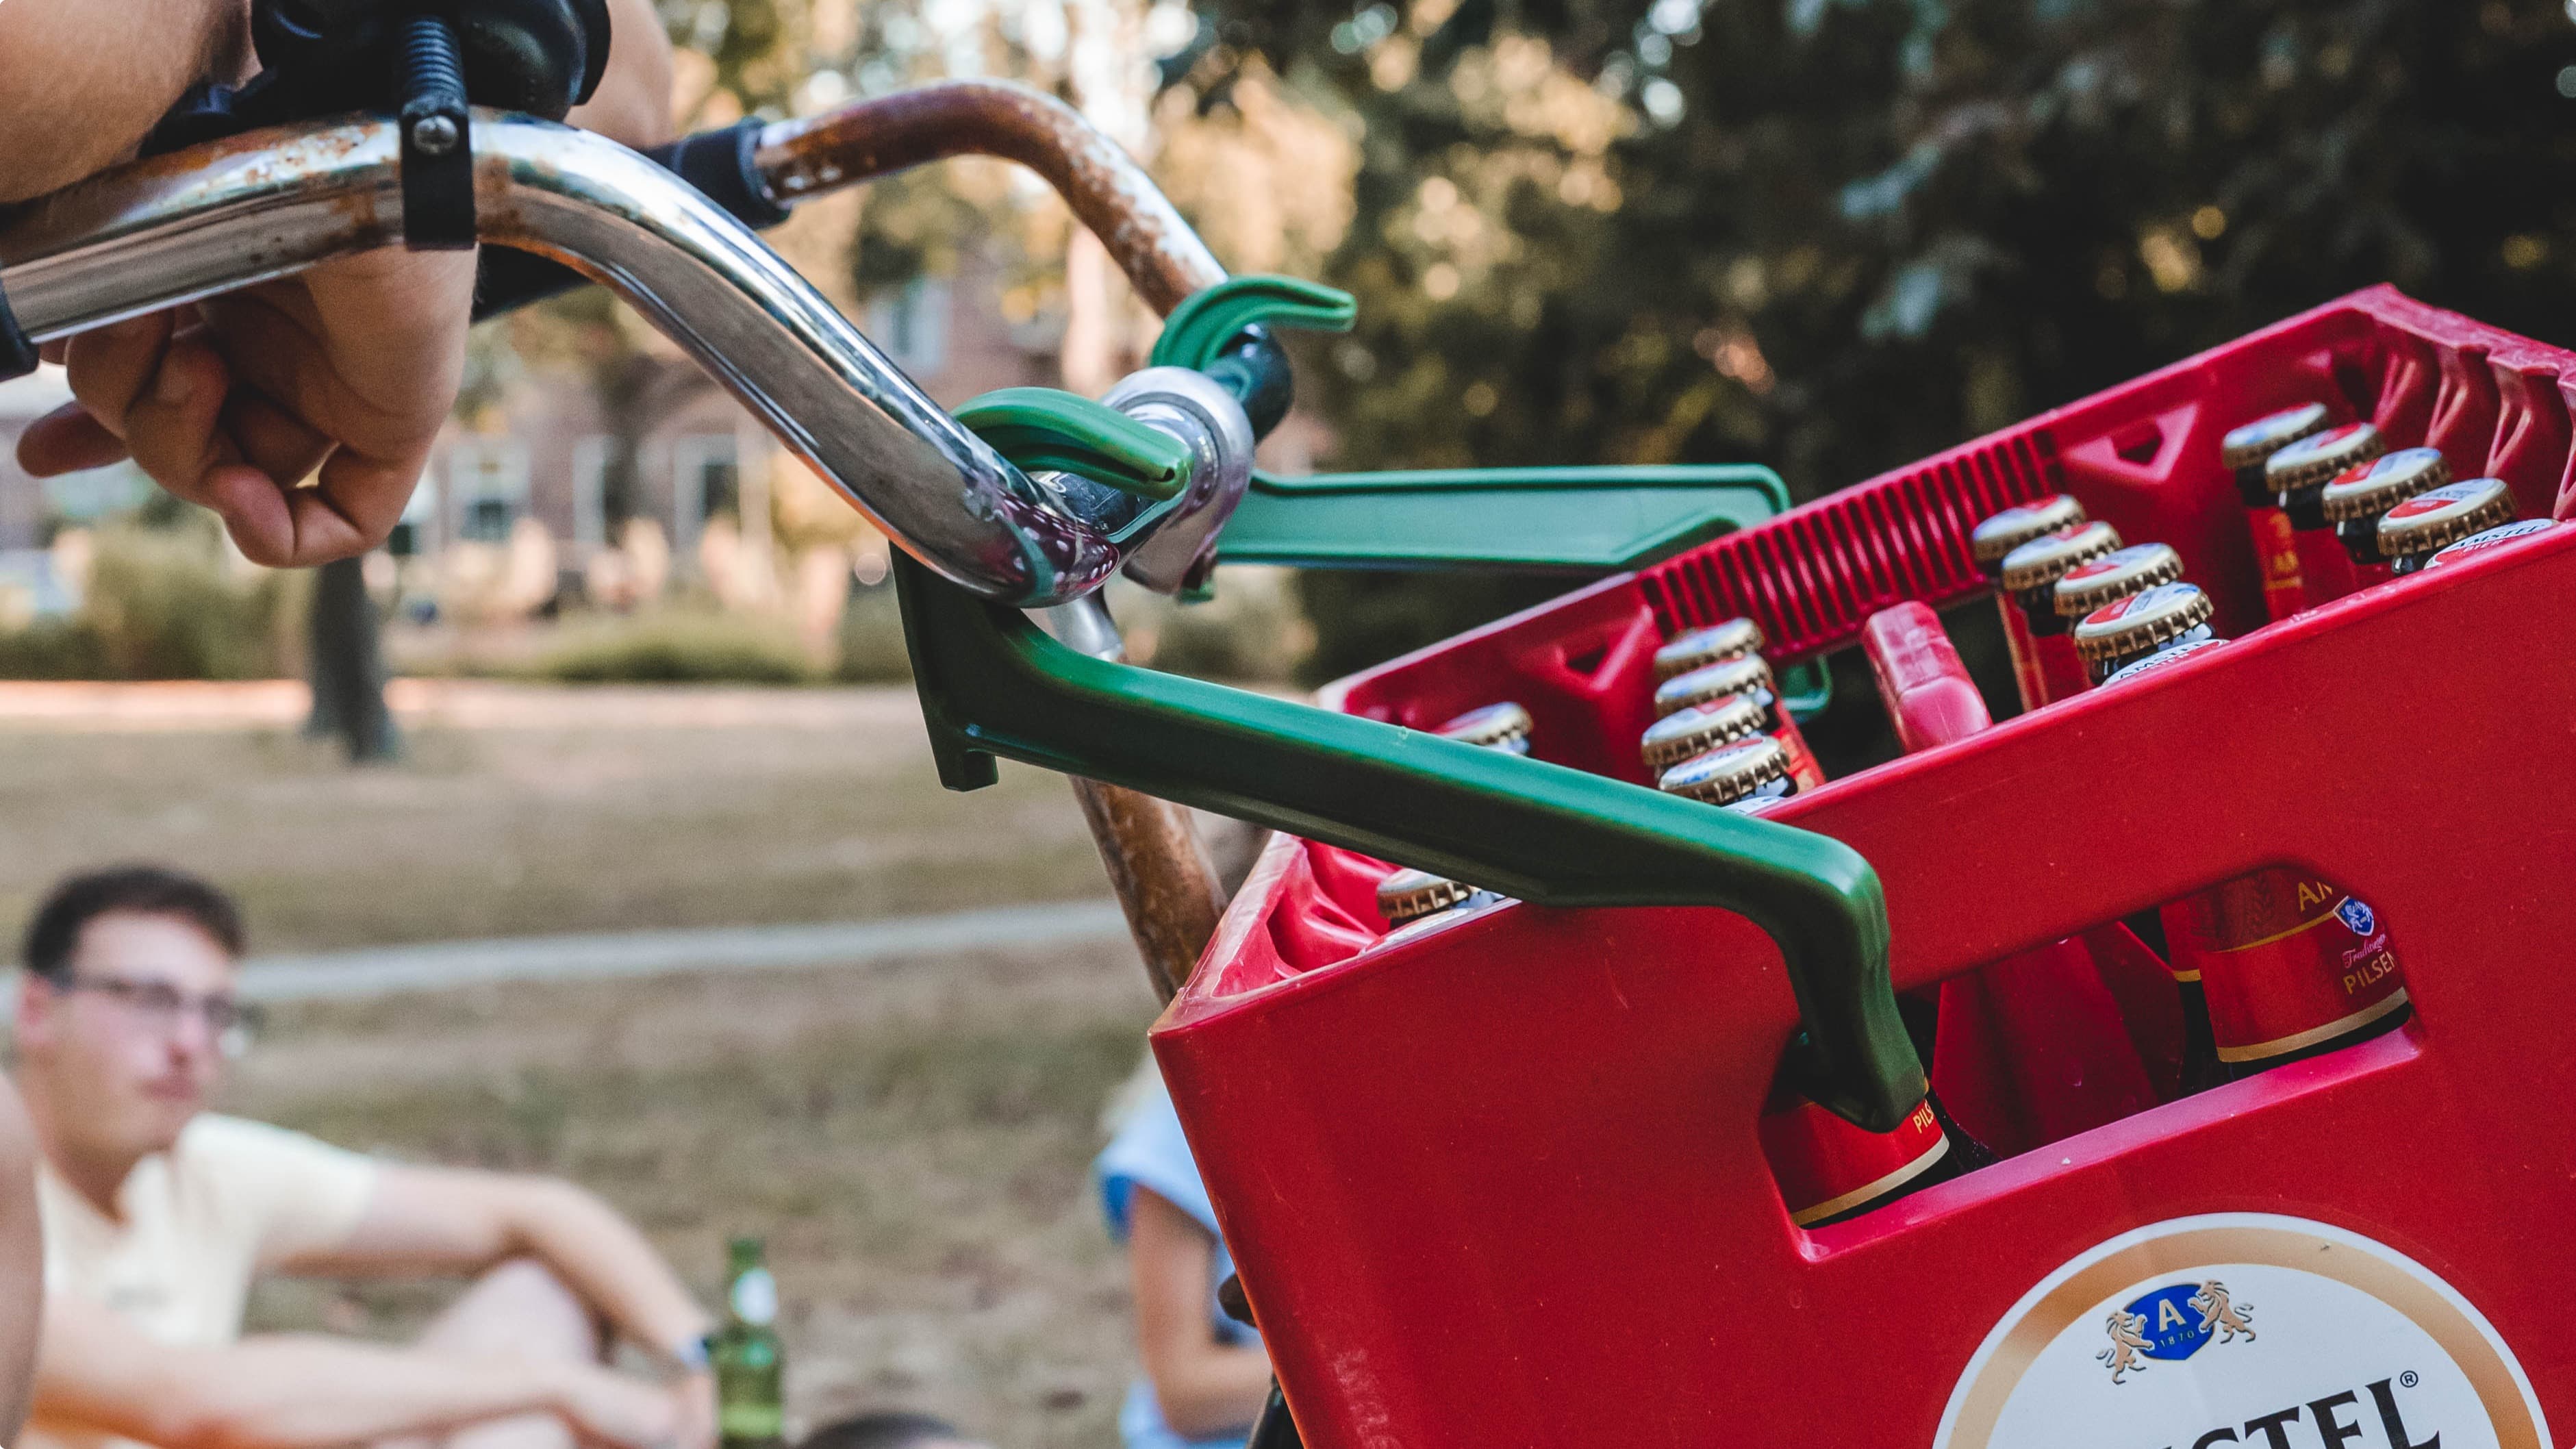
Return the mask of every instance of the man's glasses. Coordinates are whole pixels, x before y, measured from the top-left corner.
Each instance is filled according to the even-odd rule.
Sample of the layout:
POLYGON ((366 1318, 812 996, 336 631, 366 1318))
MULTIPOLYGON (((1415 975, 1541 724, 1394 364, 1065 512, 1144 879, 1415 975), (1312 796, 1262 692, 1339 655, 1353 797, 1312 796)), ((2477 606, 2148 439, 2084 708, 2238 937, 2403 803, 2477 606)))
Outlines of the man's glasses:
POLYGON ((72 977, 52 983, 58 990, 92 992, 116 1003, 121 1009, 155 1030, 167 1034, 192 1015, 202 1021, 223 1056, 236 1059, 248 1051, 263 1019, 259 1008, 222 992, 196 996, 164 982, 103 975, 72 977))

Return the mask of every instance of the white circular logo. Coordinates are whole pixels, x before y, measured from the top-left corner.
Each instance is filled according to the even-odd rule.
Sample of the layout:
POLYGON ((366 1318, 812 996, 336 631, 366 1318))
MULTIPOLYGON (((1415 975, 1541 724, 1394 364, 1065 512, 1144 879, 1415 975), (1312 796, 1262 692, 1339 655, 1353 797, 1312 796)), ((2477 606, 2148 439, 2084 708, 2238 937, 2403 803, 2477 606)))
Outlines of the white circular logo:
POLYGON ((2106 1241, 2046 1277, 2006 1314, 1973 1356, 1942 1417, 1934 1449, 2060 1449, 2077 1439, 2112 1449, 2436 1449, 2551 1449, 2538 1401, 2517 1362, 2483 1315, 2429 1270, 2380 1243, 2320 1222, 2267 1214, 2215 1214, 2170 1220, 2106 1241))
POLYGON ((774 1321, 778 1307, 778 1292, 774 1277, 766 1268, 752 1268, 739 1275, 733 1283, 730 1296, 730 1306, 736 1318, 748 1325, 765 1326, 774 1321))

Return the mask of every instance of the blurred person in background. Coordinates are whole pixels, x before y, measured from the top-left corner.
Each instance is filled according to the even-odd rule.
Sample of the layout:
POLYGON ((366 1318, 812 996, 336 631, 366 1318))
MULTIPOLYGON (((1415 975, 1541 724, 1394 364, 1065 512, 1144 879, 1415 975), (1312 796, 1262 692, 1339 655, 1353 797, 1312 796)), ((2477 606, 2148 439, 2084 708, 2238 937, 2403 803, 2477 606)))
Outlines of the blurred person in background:
POLYGON ((1240 1449, 1268 1394, 1272 1369, 1256 1332, 1223 1312, 1216 1292, 1234 1269, 1167 1089, 1150 1055, 1111 1105, 1112 1138, 1093 1167, 1110 1232, 1127 1247, 1141 1376, 1131 1387, 1121 1409, 1120 1430, 1127 1449, 1240 1449))
POLYGON ((237 992, 244 933, 236 903, 211 884, 170 870, 135 865, 74 877, 52 890, 29 927, 16 1021, 17 1075, 41 1158, 36 1181, 46 1294, 30 1424, 17 1449, 100 1449, 129 1439, 174 1449, 307 1449, 372 1442, 502 1449, 704 1449, 714 1441, 714 1393, 703 1340, 712 1322, 635 1228, 590 1194, 561 1180, 383 1163, 291 1131, 203 1110, 253 1023, 237 992), (408 1348, 319 1336, 241 1334, 247 1291, 260 1273, 366 1276, 480 1275, 408 1348), (608 1331, 659 1358, 659 1382, 614 1372, 602 1364, 608 1331))
POLYGON ((800 1441, 796 1449, 990 1449, 944 1420, 931 1415, 905 1411, 878 1411, 845 1419, 815 1430, 800 1441))
MULTIPOLYGON (((472 252, 411 252, 395 247, 334 261, 287 278, 45 345, 47 359, 65 364, 75 401, 27 427, 17 443, 21 465, 40 478, 129 459, 172 495, 214 511, 246 558, 270 566, 310 566, 381 545, 400 517, 460 386, 476 267, 472 252)), ((132 157, 152 126, 197 82, 239 82, 253 72, 249 0, 16 0, 0 7, 0 205, 42 195, 132 157)), ((572 111, 569 121, 641 148, 669 138, 672 52, 651 0, 610 0, 613 25, 609 65, 591 102, 572 111)))

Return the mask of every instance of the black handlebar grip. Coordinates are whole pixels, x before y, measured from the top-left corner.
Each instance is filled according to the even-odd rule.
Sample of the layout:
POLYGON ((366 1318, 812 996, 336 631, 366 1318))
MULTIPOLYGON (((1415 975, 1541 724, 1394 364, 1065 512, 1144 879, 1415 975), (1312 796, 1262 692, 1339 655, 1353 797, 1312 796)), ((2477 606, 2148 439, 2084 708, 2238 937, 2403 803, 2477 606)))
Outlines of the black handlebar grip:
MULTIPOLYGON (((695 133, 641 153, 687 181, 736 218, 759 230, 782 223, 790 212, 769 195, 753 163, 763 122, 750 118, 731 126, 695 133)), ((478 321, 586 284, 587 280, 572 268, 535 254, 488 244, 480 252, 473 317, 478 321)))

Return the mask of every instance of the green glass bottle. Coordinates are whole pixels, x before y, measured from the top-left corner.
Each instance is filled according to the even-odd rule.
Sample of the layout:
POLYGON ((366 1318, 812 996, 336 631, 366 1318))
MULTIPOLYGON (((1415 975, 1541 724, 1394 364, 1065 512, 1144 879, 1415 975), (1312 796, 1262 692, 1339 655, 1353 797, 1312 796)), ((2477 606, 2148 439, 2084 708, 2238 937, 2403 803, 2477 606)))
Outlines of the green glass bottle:
POLYGON ((778 1286, 765 1264, 764 1244, 759 1238, 739 1237, 730 1240, 725 1321, 709 1342, 709 1357, 717 1382, 720 1449, 774 1449, 783 1443, 782 1351, 773 1325, 778 1306, 778 1286))

